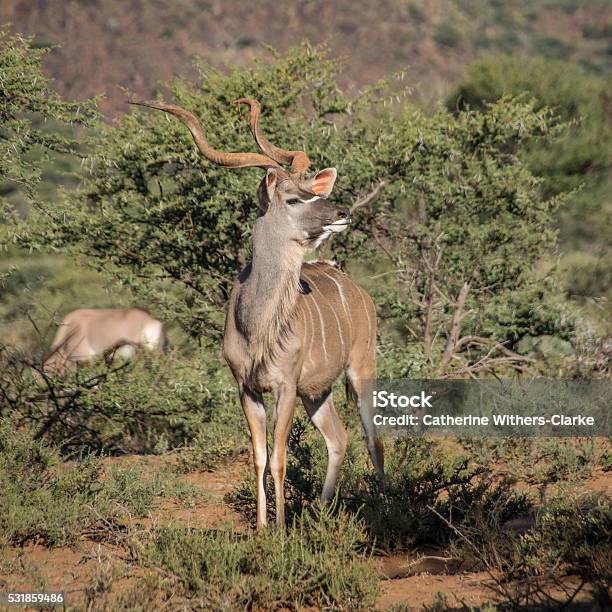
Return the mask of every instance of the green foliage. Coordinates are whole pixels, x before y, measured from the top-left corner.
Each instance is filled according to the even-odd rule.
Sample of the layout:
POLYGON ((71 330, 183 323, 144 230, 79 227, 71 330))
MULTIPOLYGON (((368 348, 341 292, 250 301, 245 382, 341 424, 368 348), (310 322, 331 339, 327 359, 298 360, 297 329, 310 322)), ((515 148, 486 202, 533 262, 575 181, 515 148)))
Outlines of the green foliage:
POLYGON ((59 133, 44 128, 43 122, 52 121, 59 125, 69 126, 86 125, 96 117, 94 101, 76 102, 65 102, 51 89, 49 79, 42 73, 42 62, 49 49, 31 47, 31 40, 18 35, 10 36, 0 29, 0 139, 0 221, 12 217, 13 211, 5 197, 17 188, 23 190, 28 198, 33 198, 43 170, 52 153, 73 154, 76 149, 76 141, 59 133))
MULTIPOLYGON (((527 496, 512 489, 511 479, 494 479, 492 471, 479 465, 470 465, 467 455, 434 440, 421 438, 399 439, 386 446, 386 474, 385 493, 381 493, 380 484, 374 476, 363 442, 353 435, 344 461, 339 483, 338 505, 344 510, 360 516, 363 520, 369 544, 386 550, 405 549, 423 545, 445 546, 457 541, 457 534, 439 518, 446 518, 456 527, 471 529, 479 522, 482 530, 501 523, 529 509, 531 503, 527 496)), ((318 434, 299 420, 290 437, 285 495, 287 516, 299 517, 317 502, 323 485, 327 456, 318 434)), ((253 477, 249 474, 237 488, 226 496, 227 503, 254 523, 256 494, 253 477)), ((274 517, 274 495, 271 486, 268 491, 268 513, 274 517)))
MULTIPOLYGON (((545 0, 537 2, 530 0, 456 0, 444 5, 445 24, 449 24, 462 36, 462 48, 473 50, 468 54, 462 54, 450 46, 448 53, 453 53, 453 60, 466 61, 466 55, 473 57, 481 50, 497 53, 513 53, 522 60, 537 57, 570 60, 594 73, 609 74, 610 58, 605 36, 606 28, 600 24, 601 16, 605 11, 606 0, 545 0), (580 9, 580 18, 586 21, 581 33, 576 31, 572 20, 568 20, 562 13, 571 15, 580 9)), ((435 36, 450 25, 444 25, 436 30, 435 36)))
POLYGON ((469 66, 463 79, 448 99, 448 108, 481 108, 506 96, 527 95, 535 100, 537 109, 548 108, 553 109, 563 121, 575 121, 577 125, 552 147, 539 147, 533 166, 548 178, 547 187, 552 193, 577 187, 584 179, 584 175, 595 174, 594 179, 609 171, 612 160, 612 151, 609 142, 612 128, 606 106, 606 93, 609 89, 609 83, 603 78, 587 74, 577 66, 569 63, 537 59, 526 60, 512 55, 489 55, 469 66))
POLYGON ((100 488, 98 481, 100 467, 97 462, 89 460, 63 470, 58 470, 59 456, 57 450, 41 442, 35 442, 27 432, 16 430, 11 422, 3 419, 0 423, 0 485, 3 492, 0 498, 0 543, 20 544, 29 541, 39 541, 52 546, 61 545, 73 541, 81 532, 93 526, 97 520, 91 510, 91 504, 97 499, 100 488))
POLYGON ((2 492, 0 499, 0 544, 23 544, 27 542, 38 542, 48 546, 60 546, 73 543, 82 535, 94 536, 122 516, 136 512, 142 515, 150 508, 152 499, 141 484, 142 474, 136 474, 128 481, 118 472, 113 472, 105 482, 101 482, 102 466, 100 461, 89 456, 71 464, 61 465, 59 448, 35 439, 30 431, 17 427, 14 421, 2 418, 0 422, 0 485, 2 492))
POLYGON ((462 37, 460 32, 451 23, 440 25, 434 34, 434 39, 438 45, 444 47, 455 48, 461 43, 462 37))
POLYGON ((0 483, 3 493, 0 497, 0 546, 8 544, 17 545, 34 542, 53 547, 73 544, 81 537, 97 538, 112 537, 126 519, 147 516, 161 497, 171 497, 189 505, 196 505, 206 496, 201 489, 180 480, 168 469, 157 470, 152 474, 143 466, 133 463, 123 465, 114 463, 105 471, 101 459, 86 454, 71 462, 63 464, 59 446, 36 439, 32 431, 17 425, 15 419, 0 418, 0 483))
POLYGON ((156 473, 153 479, 149 480, 143 478, 142 470, 136 465, 119 466, 115 465, 108 472, 108 480, 105 484, 105 492, 113 499, 120 500, 125 510, 134 516, 140 517, 145 516, 154 504, 154 498, 162 493, 164 481, 163 474, 156 473))
POLYGON ((602 296, 609 292, 609 288, 612 287, 612 266, 605 256, 605 251, 603 250, 598 253, 594 253, 582 251, 575 251, 565 257, 563 263, 567 271, 565 281, 569 293, 576 297, 602 296))
POLYGON ((536 109, 551 108, 564 120, 571 123, 571 129, 552 142, 535 144, 522 154, 533 173, 543 177, 545 194, 552 195, 565 191, 580 190, 568 198, 562 212, 560 227, 563 246, 589 252, 588 256, 572 256, 565 261, 569 271, 566 283, 569 293, 590 296, 606 295, 610 288, 610 237, 612 233, 612 209, 609 196, 612 179, 612 123, 609 110, 610 79, 587 74, 575 64, 541 59, 526 60, 517 56, 488 56, 469 66, 462 81, 448 99, 448 108, 484 108, 490 103, 509 95, 527 96, 534 99, 536 109), (584 257, 591 257, 590 269, 584 269, 584 257))
POLYGON ((560 571, 581 577, 583 586, 586 582, 602 602, 609 602, 609 593, 612 583, 609 570, 612 564, 612 505, 608 497, 595 495, 579 496, 572 494, 564 494, 550 500, 537 515, 533 529, 518 540, 512 560, 500 582, 512 577, 532 582, 531 589, 520 594, 517 603, 521 603, 520 596, 526 602, 547 599, 544 587, 560 582, 560 571))
POLYGON ((362 515, 376 541, 391 549, 433 544, 439 546, 460 543, 455 528, 471 530, 477 525, 485 533, 495 526, 528 510, 532 502, 527 495, 513 490, 513 481, 506 479, 494 479, 492 471, 481 466, 470 465, 468 456, 450 452, 431 440, 411 439, 396 442, 389 450, 389 476, 384 498, 371 478, 361 476, 361 486, 354 487, 349 503, 355 511, 362 503, 362 515))
POLYGON ((51 206, 58 184, 73 184, 78 167, 78 153, 83 144, 84 128, 96 118, 95 101, 64 102, 51 87, 50 79, 43 73, 42 62, 50 49, 33 47, 31 39, 16 35, 10 36, 0 28, 0 320, 8 324, 3 333, 3 342, 27 345, 31 349, 40 349, 31 344, 32 336, 25 338, 20 334, 25 326, 13 322, 24 317, 21 308, 31 295, 60 272, 64 262, 49 257, 29 258, 12 248, 14 238, 9 229, 16 218, 26 216, 31 207, 43 200, 51 206))
MULTIPOLYGON (((389 90, 384 82, 353 101, 337 88, 337 66, 322 51, 303 46, 265 63, 225 74, 203 65, 198 87, 180 81, 172 87, 175 101, 200 116, 211 144, 225 150, 254 150, 247 123, 231 100, 254 95, 263 101, 262 126, 273 142, 308 151, 314 167, 337 166, 339 175, 334 201, 346 207, 384 181, 374 207, 360 209, 354 230, 333 244, 335 257, 345 265, 358 261, 393 274, 392 281, 377 283, 374 290, 391 341, 422 343, 429 368, 450 332, 453 305, 463 282, 471 283, 467 307, 475 314, 464 321, 463 331, 513 343, 535 327, 534 316, 550 333, 557 333, 559 316, 554 308, 542 309, 552 290, 548 285, 535 292, 534 264, 555 245, 555 233, 550 227, 557 200, 541 198, 539 184, 516 155, 533 139, 547 136, 554 123, 548 111, 535 111, 530 104, 503 99, 483 112, 464 111, 455 116, 441 109, 431 117, 408 106, 388 110, 380 104, 389 90), (523 301, 527 293, 530 301, 519 321, 510 314, 500 323, 486 305, 492 301, 523 301), (435 303, 428 293, 443 288, 435 303), (438 346, 430 346, 435 328, 438 346)), ((254 198, 259 178, 255 170, 229 171, 201 159, 183 125, 162 113, 140 110, 122 118, 117 126, 98 125, 100 136, 87 163, 89 174, 80 191, 66 195, 60 203, 34 211, 27 223, 14 227, 13 240, 26 249, 52 249, 85 258, 127 288, 161 320, 176 320, 188 334, 216 343, 221 334, 225 299, 246 252, 249 228, 255 213, 254 198)))
POLYGON ((177 456, 177 469, 182 472, 189 472, 201 470, 210 471, 222 463, 235 457, 246 449, 245 427, 239 407, 234 403, 229 410, 222 410, 214 415, 214 420, 207 423, 185 447, 181 449, 177 456))
POLYGON ((461 440, 475 462, 481 465, 489 465, 503 462, 505 473, 516 481, 539 485, 543 489, 549 485, 586 479, 597 466, 600 456, 597 446, 592 439, 524 438, 507 438, 461 440))
POLYGON ((524 548, 523 554, 530 559, 530 570, 540 573, 544 567, 558 564, 560 560, 569 564, 568 569, 581 575, 603 579, 610 581, 609 570, 612 563, 612 506, 606 496, 589 495, 584 497, 563 495, 552 499, 538 514, 533 534, 524 538, 522 544, 524 548), (542 555, 542 549, 547 551, 546 556, 542 555))
MULTIPOLYGON (((332 509, 362 518, 368 545, 385 550, 434 548, 446 550, 458 562, 492 571, 497 584, 496 589, 505 600, 524 604, 545 601, 551 588, 561 586, 567 573, 577 574, 589 585, 604 592, 609 587, 610 541, 610 502, 605 496, 576 496, 568 483, 576 478, 584 478, 595 468, 596 458, 592 445, 554 440, 514 440, 482 441, 479 451, 476 440, 467 446, 465 452, 449 440, 399 439, 386 445, 387 479, 384 495, 374 477, 362 444, 352 438, 341 474, 338 499, 332 509), (517 490, 515 483, 519 481, 543 485, 555 483, 561 493, 549 498, 541 488, 539 503, 523 489, 517 490)), ((316 507, 324 476, 326 448, 301 421, 291 439, 286 491, 289 514, 296 520, 316 507)), ((231 506, 253 522, 255 513, 255 490, 250 477, 226 497, 231 506)), ((273 492, 270 486, 268 512, 274 515, 273 492)))
POLYGON ((217 434, 206 434, 211 446, 207 451, 212 456, 215 443, 221 449, 230 435, 235 447, 242 448, 244 432, 233 384, 227 373, 222 374, 219 362, 205 350, 192 359, 163 356, 144 355, 139 359, 109 365, 96 363, 70 371, 62 378, 39 374, 37 386, 33 387, 32 371, 28 362, 18 353, 0 350, 0 389, 3 398, 2 411, 35 428, 37 438, 44 437, 61 445, 64 455, 72 455, 87 452, 123 453, 130 452, 164 452, 201 438, 209 425, 217 434))
POLYGON ((248 606, 257 609, 295 608, 366 609, 373 605, 377 590, 377 578, 361 550, 363 538, 363 524, 345 513, 335 516, 323 508, 310 513, 306 513, 283 533, 271 528, 261 533, 242 536, 222 531, 199 531, 176 525, 170 525, 148 532, 134 532, 133 543, 137 560, 162 568, 176 577, 188 599, 196 598, 202 607, 209 609, 241 609, 248 606))
MULTIPOLYGON (((430 118, 413 111, 394 119, 393 128, 386 131, 384 124, 376 124, 376 140, 370 143, 381 165, 377 176, 388 181, 377 210, 365 213, 345 242, 345 258, 357 253, 376 261, 383 257, 396 273, 392 275, 376 275, 377 282, 370 287, 379 308, 379 318, 390 322, 401 337, 420 341, 430 374, 446 372, 453 367, 440 356, 446 344, 459 364, 474 362, 485 353, 461 350, 461 337, 475 335, 507 343, 511 349, 531 329, 544 329, 553 334, 571 334, 572 325, 552 299, 555 294, 554 275, 545 282, 534 273, 534 266, 555 246, 556 236, 552 223, 559 200, 542 198, 538 181, 516 156, 530 141, 547 136, 556 124, 547 111, 536 111, 531 104, 502 99, 481 112, 463 111, 455 116, 441 110, 430 118), (457 343, 448 345, 453 318, 462 321, 457 343), (460 291, 466 282, 469 286, 463 307, 459 303, 460 291)), ((384 341, 393 341, 393 337, 385 336, 391 326, 381 329, 384 341)), ((413 376, 413 367, 400 373, 413 376)))

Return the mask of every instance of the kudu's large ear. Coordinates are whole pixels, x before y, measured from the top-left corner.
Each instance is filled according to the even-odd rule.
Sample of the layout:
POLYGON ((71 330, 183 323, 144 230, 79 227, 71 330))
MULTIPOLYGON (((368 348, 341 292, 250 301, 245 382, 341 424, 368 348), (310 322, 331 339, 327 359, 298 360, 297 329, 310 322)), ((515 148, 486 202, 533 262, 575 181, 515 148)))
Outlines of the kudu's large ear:
POLYGON ((257 193, 257 202, 260 215, 265 214, 274 196, 278 180, 278 175, 275 169, 269 169, 260 184, 257 193))
POLYGON ((309 189, 315 194, 324 198, 327 198, 331 193, 337 177, 337 172, 336 168, 326 168, 316 173, 310 180, 309 189))
POLYGON ((267 170, 265 179, 265 183, 268 199, 270 203, 273 200, 278 180, 278 175, 276 170, 272 168, 267 170))

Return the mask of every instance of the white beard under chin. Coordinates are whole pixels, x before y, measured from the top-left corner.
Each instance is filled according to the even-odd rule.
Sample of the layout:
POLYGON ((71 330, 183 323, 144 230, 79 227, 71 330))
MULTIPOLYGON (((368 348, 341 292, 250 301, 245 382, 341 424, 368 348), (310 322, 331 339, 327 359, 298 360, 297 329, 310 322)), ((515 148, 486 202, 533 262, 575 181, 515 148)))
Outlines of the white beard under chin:
POLYGON ((312 248, 315 249, 317 248, 331 236, 333 232, 331 231, 326 230, 316 239, 312 245, 312 248))
POLYGON ((332 234, 341 232, 347 229, 349 223, 344 222, 340 220, 328 225, 323 226, 321 236, 320 234, 312 244, 312 248, 315 249, 317 248, 331 236, 332 234))

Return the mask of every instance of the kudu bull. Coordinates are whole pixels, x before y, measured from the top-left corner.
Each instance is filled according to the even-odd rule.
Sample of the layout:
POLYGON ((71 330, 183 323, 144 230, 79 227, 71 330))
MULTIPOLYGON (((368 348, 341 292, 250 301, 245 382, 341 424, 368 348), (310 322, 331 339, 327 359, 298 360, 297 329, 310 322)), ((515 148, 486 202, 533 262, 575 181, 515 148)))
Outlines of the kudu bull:
POLYGON ((362 381, 376 378, 376 309, 369 295, 336 267, 322 262, 303 262, 307 250, 318 246, 333 233, 345 230, 351 222, 350 211, 336 207, 327 200, 336 180, 336 168, 323 169, 308 179, 305 174, 310 162, 306 152, 285 150, 272 145, 259 129, 260 106, 256 100, 237 100, 250 106, 251 132, 263 153, 229 153, 215 150, 208 144, 199 121, 194 115, 178 106, 151 101, 135 103, 164 111, 178 118, 190 131, 201 154, 210 161, 228 168, 259 167, 267 171, 257 192, 258 214, 252 233, 252 260, 239 275, 230 297, 224 333, 223 354, 238 384, 241 403, 250 429, 257 483, 257 527, 266 525, 266 476, 269 468, 274 480, 277 524, 285 523, 284 490, 287 445, 297 397, 301 398, 308 415, 325 439, 328 452, 327 472, 321 498, 327 502, 333 497, 335 485, 347 445, 347 434, 333 406, 332 385, 344 371, 356 395, 370 456, 381 480, 384 476, 383 446, 374 429, 370 405, 362 399, 362 381), (262 396, 268 392, 272 394, 275 404, 273 453, 268 457, 265 408, 262 396))
POLYGON ((101 355, 108 359, 118 356, 129 358, 133 356, 138 348, 145 348, 151 350, 166 350, 168 342, 161 322, 153 318, 147 311, 138 308, 116 309, 77 309, 67 314, 63 319, 56 333, 48 356, 43 365, 45 370, 54 370, 61 373, 79 363, 90 361, 101 355))

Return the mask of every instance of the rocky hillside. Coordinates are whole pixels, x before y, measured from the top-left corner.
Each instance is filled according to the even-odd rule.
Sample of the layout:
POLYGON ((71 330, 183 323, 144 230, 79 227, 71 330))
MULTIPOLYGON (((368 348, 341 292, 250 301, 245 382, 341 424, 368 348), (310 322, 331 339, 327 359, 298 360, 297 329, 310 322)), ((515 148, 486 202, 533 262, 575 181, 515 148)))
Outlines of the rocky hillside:
POLYGON ((3 0, 0 4, 0 24, 8 24, 10 30, 33 36, 37 46, 61 46, 48 56, 47 67, 56 80, 56 88, 67 97, 78 98, 105 94, 101 107, 109 115, 125 109, 123 86, 141 96, 150 96, 158 85, 179 75, 194 76, 194 59, 199 57, 217 67, 242 64, 255 56, 265 55, 267 44, 281 50, 304 41, 328 44, 334 55, 345 59, 344 85, 357 87, 398 70, 406 71, 408 81, 413 85, 416 99, 426 103, 438 99, 459 76, 465 64, 482 53, 505 51, 575 60, 595 72, 608 72, 612 64, 612 13, 606 0, 402 0, 337 0, 331 3, 320 0, 260 0, 256 3, 237 0, 129 0, 65 0, 57 3, 46 0, 3 0))

